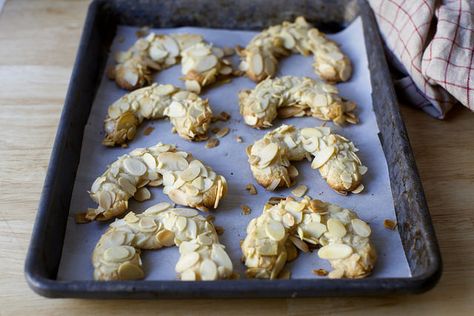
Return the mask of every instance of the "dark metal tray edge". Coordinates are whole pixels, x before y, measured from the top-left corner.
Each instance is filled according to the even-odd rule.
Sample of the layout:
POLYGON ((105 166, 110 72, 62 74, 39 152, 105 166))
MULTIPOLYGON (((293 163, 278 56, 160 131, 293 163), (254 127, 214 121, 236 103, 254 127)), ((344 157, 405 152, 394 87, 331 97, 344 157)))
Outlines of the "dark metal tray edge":
POLYGON ((400 114, 373 14, 365 0, 345 1, 359 6, 359 13, 364 22, 364 30, 370 69, 373 74, 375 69, 380 75, 372 77, 373 96, 375 112, 379 126, 384 125, 389 126, 393 134, 389 137, 381 133, 380 138, 386 155, 391 177, 400 177, 404 181, 398 186, 392 186, 394 201, 401 203, 396 205, 400 234, 406 234, 409 238, 402 239, 413 276, 409 278, 363 279, 359 280, 281 280, 272 281, 248 280, 201 282, 165 281, 124 281, 108 282, 86 281, 59 281, 55 279, 56 264, 50 262, 46 256, 53 254, 60 257, 63 243, 48 250, 46 242, 53 240, 51 236, 64 236, 66 223, 63 213, 69 210, 69 199, 57 199, 57 191, 70 196, 72 189, 61 192, 59 188, 63 182, 74 181, 79 159, 71 156, 71 151, 80 151, 82 139, 78 140, 69 136, 75 131, 82 131, 90 111, 83 111, 79 118, 74 113, 81 113, 79 107, 86 102, 92 103, 95 91, 82 91, 77 83, 92 77, 97 81, 92 86, 97 85, 99 78, 97 74, 101 60, 91 61, 99 48, 94 48, 89 45, 96 23, 107 23, 107 21, 96 21, 98 11, 106 1, 96 0, 90 5, 87 16, 58 129, 52 152, 25 265, 25 276, 30 287, 37 293, 46 297, 105 298, 176 298, 191 297, 195 298, 284 297, 293 297, 402 294, 425 292, 435 286, 441 276, 442 266, 441 258, 430 216, 404 124, 400 114), (69 159, 73 162, 73 170, 64 170, 62 162, 69 159), (422 252, 421 259, 410 257, 416 254, 422 252), (392 146, 399 148, 402 152, 394 152, 392 146), (81 67, 86 63, 90 67, 81 67), (416 228, 412 227, 412 223, 416 223, 416 228))

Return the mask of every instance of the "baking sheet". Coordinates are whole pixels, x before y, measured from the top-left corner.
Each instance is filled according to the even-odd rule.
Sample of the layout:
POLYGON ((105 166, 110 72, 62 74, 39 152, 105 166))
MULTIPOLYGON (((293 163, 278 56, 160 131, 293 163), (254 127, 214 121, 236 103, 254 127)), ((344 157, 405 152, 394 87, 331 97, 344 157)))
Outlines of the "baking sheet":
MULTIPOLYGON (((207 89, 201 96, 208 98, 214 114, 225 111, 231 114, 229 122, 217 122, 213 126, 230 128, 231 132, 220 140, 220 145, 212 149, 204 148, 205 142, 191 143, 170 132, 171 124, 166 120, 144 122, 128 148, 107 148, 101 144, 104 135, 103 122, 109 105, 126 93, 103 75, 85 130, 80 161, 73 192, 61 261, 58 273, 58 280, 92 280, 93 272, 90 257, 96 243, 108 227, 106 223, 92 223, 79 225, 74 222, 74 214, 96 206, 87 193, 94 180, 119 156, 139 147, 151 146, 159 142, 175 144, 182 150, 190 152, 227 179, 229 191, 214 214, 216 218, 215 224, 224 228, 225 232, 220 237, 234 264, 234 270, 244 277, 245 266, 241 262, 240 240, 245 237, 245 229, 249 221, 260 214, 264 203, 272 196, 289 196, 291 189, 267 192, 254 181, 245 155, 245 147, 262 137, 269 130, 256 130, 244 124, 239 112, 238 101, 238 91, 245 88, 252 88, 256 85, 246 77, 236 78, 230 83, 207 89), (246 183, 255 183, 259 195, 250 196, 245 189, 246 183), (241 204, 247 204, 253 210, 250 215, 241 215, 241 204), (142 132, 150 126, 155 129, 147 137, 142 132), (242 136, 244 143, 236 143, 235 136, 242 136)), ((359 156, 369 170, 363 180, 365 187, 363 194, 342 196, 332 191, 316 170, 311 170, 309 162, 300 162, 295 164, 300 172, 297 183, 308 185, 310 196, 356 210, 360 217, 371 224, 373 241, 379 258, 371 278, 394 277, 411 277, 399 234, 383 227, 383 219, 395 219, 395 215, 387 165, 377 134, 379 132, 372 106, 370 76, 363 36, 362 21, 358 18, 342 32, 328 36, 338 42, 353 62, 354 71, 351 81, 337 85, 342 96, 356 102, 361 124, 341 128, 328 123, 338 133, 351 139, 360 149, 359 156)), ((174 268, 178 255, 177 247, 144 252, 142 257, 148 280, 175 280, 174 268)), ((184 27, 180 28, 151 30, 160 33, 195 33, 203 35, 207 41, 221 47, 239 45, 244 46, 254 36, 255 32, 184 27)), ((329 264, 312 253, 300 254, 299 258, 288 265, 294 278, 320 278, 311 273, 313 269, 323 268, 330 270, 329 264)), ((311 66, 313 58, 293 55, 281 61, 278 75, 291 75, 316 77, 311 66)), ((120 26, 111 48, 108 63, 112 65, 115 52, 125 50, 135 42, 137 28, 120 26)), ((170 201, 162 192, 162 188, 151 188, 152 199, 141 203, 130 200, 130 210, 140 212, 160 201, 170 201)), ((157 83, 169 83, 182 87, 183 83, 179 80, 181 67, 178 65, 154 75, 157 83)), ((274 121, 275 128, 284 123, 301 127, 318 126, 323 123, 314 118, 294 118, 274 121)))

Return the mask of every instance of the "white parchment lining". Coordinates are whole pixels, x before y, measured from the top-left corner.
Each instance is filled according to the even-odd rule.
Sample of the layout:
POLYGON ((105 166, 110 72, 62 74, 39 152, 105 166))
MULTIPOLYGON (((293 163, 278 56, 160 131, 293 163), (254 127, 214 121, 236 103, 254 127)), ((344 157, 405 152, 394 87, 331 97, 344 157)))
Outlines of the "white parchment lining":
MULTIPOLYGON (((219 122, 213 126, 228 127, 232 130, 215 149, 205 149, 205 142, 195 143, 186 141, 171 132, 171 123, 166 120, 144 122, 128 148, 107 148, 101 144, 103 137, 103 122, 109 105, 126 93, 104 75, 94 102, 84 134, 80 163, 72 196, 64 245, 58 276, 59 280, 92 280, 93 270, 90 259, 94 246, 107 227, 106 223, 74 224, 74 214, 96 206, 87 193, 94 180, 119 156, 135 148, 151 146, 159 142, 175 144, 182 150, 187 151, 226 177, 229 187, 228 194, 214 213, 217 224, 226 230, 221 238, 234 264, 234 269, 243 276, 244 266, 240 260, 242 254, 238 242, 245 237, 245 229, 249 221, 260 214, 265 201, 274 195, 286 196, 290 194, 291 189, 267 192, 254 181, 245 155, 245 147, 262 137, 269 130, 256 130, 244 124, 238 109, 238 91, 244 88, 253 88, 255 83, 244 77, 234 79, 231 83, 210 88, 201 96, 208 98, 214 114, 225 111, 231 114, 231 121, 219 122), (246 183, 254 182, 259 194, 251 197, 245 190, 246 183), (251 207, 252 213, 246 216, 242 215, 240 207, 244 203, 251 207), (148 125, 156 128, 148 137, 142 134, 148 125), (242 136, 244 143, 236 143, 235 136, 242 136)), ((342 196, 332 191, 307 161, 295 164, 300 172, 297 183, 308 185, 310 196, 356 210, 360 217, 370 223, 373 231, 372 236, 379 258, 371 278, 394 277, 410 277, 410 272, 398 232, 383 228, 384 219, 395 219, 394 208, 386 160, 377 135, 379 131, 372 106, 370 77, 361 19, 357 18, 347 29, 328 37, 337 41, 353 63, 354 71, 351 81, 338 85, 341 95, 357 103, 361 124, 341 128, 328 123, 335 131, 352 140, 360 150, 359 156, 369 170, 363 180, 366 189, 363 194, 342 196)), ((177 247, 144 252, 142 256, 148 280, 172 280, 176 278, 174 267, 178 257, 177 247)), ((220 47, 240 45, 244 47, 256 32, 234 31, 185 27, 181 28, 152 30, 161 33, 195 33, 203 35, 206 40, 220 47)), ((313 269, 324 268, 330 270, 330 266, 314 253, 302 254, 289 265, 293 278, 319 278, 312 273, 313 269)), ((313 58, 293 55, 281 61, 278 75, 290 75, 316 77, 311 66, 313 58)), ((107 62, 112 65, 114 53, 129 48, 136 39, 134 27, 119 27, 107 62)), ((183 83, 179 80, 181 67, 178 65, 156 74, 155 81, 159 83, 170 83, 184 88, 183 83)), ((130 209, 139 213, 155 203, 169 200, 160 187, 151 189, 152 199, 141 204, 131 200, 130 209)), ((276 127, 284 123, 301 127, 318 126, 323 123, 314 118, 295 118, 273 122, 276 127)))

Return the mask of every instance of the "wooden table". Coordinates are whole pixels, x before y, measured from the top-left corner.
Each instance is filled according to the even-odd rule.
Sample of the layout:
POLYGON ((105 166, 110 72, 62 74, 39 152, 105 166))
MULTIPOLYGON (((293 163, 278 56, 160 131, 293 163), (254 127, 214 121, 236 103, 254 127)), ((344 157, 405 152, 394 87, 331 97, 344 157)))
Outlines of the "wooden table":
POLYGON ((417 110, 402 106, 402 112, 405 119, 430 208, 444 260, 444 274, 437 287, 424 295, 381 298, 337 298, 258 300, 101 301, 63 299, 59 300, 45 299, 35 294, 28 288, 23 275, 23 266, 41 190, 83 23, 89 1, 21 1, 7 0, 0 19, 0 171, 0 315, 49 315, 110 313, 119 314, 154 312, 158 311, 169 314, 218 314, 301 315, 321 313, 388 314, 472 314, 474 307, 474 114, 460 107, 453 110, 446 121, 438 121, 417 110))

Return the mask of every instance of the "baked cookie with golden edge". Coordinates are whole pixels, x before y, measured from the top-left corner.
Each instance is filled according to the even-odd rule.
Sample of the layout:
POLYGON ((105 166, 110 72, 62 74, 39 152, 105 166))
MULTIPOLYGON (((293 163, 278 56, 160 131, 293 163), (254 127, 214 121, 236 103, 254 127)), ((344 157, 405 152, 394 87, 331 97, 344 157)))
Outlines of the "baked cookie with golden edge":
POLYGON ((341 135, 333 134, 329 127, 302 128, 298 129, 291 125, 284 125, 268 133, 247 148, 248 159, 252 173, 259 184, 272 191, 279 187, 289 187, 293 185, 298 173, 297 169, 290 162, 299 161, 305 158, 312 162, 311 167, 318 170, 331 188, 341 194, 354 193, 360 193, 364 187, 361 183, 362 176, 367 172, 367 167, 363 166, 356 153, 358 150, 353 143, 341 135))
POLYGON ((332 121, 339 126, 348 123, 355 124, 359 122, 355 113, 356 105, 354 102, 348 101, 340 97, 338 93, 338 89, 333 85, 327 84, 307 77, 285 76, 273 79, 268 78, 261 82, 253 90, 244 90, 240 91, 239 96, 240 112, 244 119, 245 123, 255 128, 267 128, 272 126, 273 120, 277 117, 284 118, 310 116, 317 118, 324 121, 332 121))
POLYGON ((182 90, 170 84, 164 85, 153 84, 152 86, 142 88, 127 94, 119 99, 109 106, 107 116, 104 122, 104 127, 106 134, 103 144, 107 146, 116 146, 125 144, 134 138, 138 127, 144 119, 158 119, 168 117, 174 129, 182 138, 193 141, 199 141, 207 139, 207 133, 212 117, 212 112, 207 99, 202 99, 196 94, 192 92, 182 90))
POLYGON ((182 65, 182 72, 186 87, 189 90, 199 94, 202 88, 211 84, 219 80, 227 78, 233 71, 231 61, 225 58, 224 50, 207 43, 203 40, 202 36, 194 34, 170 34, 166 35, 150 33, 147 37, 138 39, 131 48, 124 52, 118 53, 115 58, 117 63, 109 74, 110 77, 115 80, 119 87, 129 90, 134 90, 149 85, 152 80, 152 72, 168 68, 180 62, 182 65))
POLYGON ((213 224, 195 210, 188 208, 172 208, 169 203, 163 202, 151 207, 141 214, 129 213, 122 219, 116 220, 102 236, 96 246, 92 256, 92 261, 94 268, 94 280, 130 280, 143 279, 145 275, 140 257, 141 250, 152 250, 175 245, 179 248, 180 257, 175 268, 178 278, 185 281, 227 279, 233 277, 233 265, 225 250, 225 246, 219 243, 219 239, 213 224))
POLYGON ((196 208, 200 210, 216 209, 227 191, 226 179, 222 176, 217 174, 210 168, 186 152, 177 150, 174 145, 160 143, 152 147, 136 149, 120 157, 108 167, 104 173, 93 182, 90 192, 90 196, 99 206, 95 209, 88 209, 85 218, 89 220, 105 221, 121 215, 128 209, 128 200, 133 197, 138 200, 142 201, 150 198, 150 193, 146 186, 163 186, 163 191, 175 204, 196 208))
POLYGON ((346 81, 350 78, 352 71, 351 63, 348 57, 344 54, 336 43, 328 38, 321 32, 306 21, 301 15, 293 22, 286 21, 279 25, 272 26, 258 34, 251 40, 247 47, 239 52, 242 60, 239 67, 240 70, 245 72, 248 77, 255 82, 259 82, 269 77, 273 77, 277 71, 278 63, 280 58, 295 53, 299 53, 305 56, 312 54, 314 55, 314 62, 313 66, 316 73, 324 80, 331 82, 337 82, 346 81))
POLYGON ((246 267, 246 274, 248 278, 277 279, 287 262, 294 260, 298 255, 298 249, 305 252, 309 251, 309 247, 321 246, 317 252, 319 258, 329 260, 333 270, 329 273, 328 278, 363 278, 369 275, 373 269, 376 261, 376 252, 370 240, 371 230, 370 226, 359 218, 355 212, 336 205, 317 200, 311 200, 308 196, 298 201, 289 197, 273 204, 270 200, 264 207, 262 215, 251 220, 247 228, 247 235, 241 246, 246 267))

